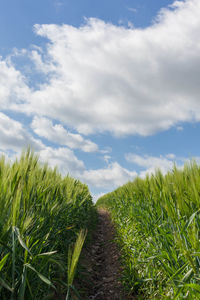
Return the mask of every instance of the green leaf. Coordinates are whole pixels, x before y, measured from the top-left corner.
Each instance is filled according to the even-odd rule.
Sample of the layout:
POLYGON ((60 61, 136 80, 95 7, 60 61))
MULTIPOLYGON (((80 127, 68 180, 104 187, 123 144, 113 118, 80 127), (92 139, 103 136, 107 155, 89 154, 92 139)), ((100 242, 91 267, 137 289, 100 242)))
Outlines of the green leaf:
POLYGON ((170 280, 174 279, 174 277, 175 277, 185 269, 187 265, 187 263, 185 264, 180 268, 169 278, 167 282, 172 281, 170 280))
POLYGON ((193 269, 191 268, 184 276, 182 279, 183 283, 184 282, 188 280, 189 277, 190 279, 190 277, 193 273, 193 269))
POLYGON ((192 283, 193 284, 185 284, 184 287, 188 287, 193 289, 199 292, 200 292, 200 285, 192 283))
POLYGON ((73 248, 69 247, 68 252, 68 286, 72 286, 77 265, 82 248, 87 234, 87 230, 83 230, 83 228, 79 233, 72 251, 72 249, 73 248))
POLYGON ((55 289, 56 289, 54 285, 52 284, 50 280, 43 275, 39 273, 36 269, 29 264, 25 264, 25 266, 26 266, 30 269, 34 271, 42 281, 46 283, 46 284, 51 286, 55 289))
POLYGON ((195 217, 199 212, 200 210, 198 210, 192 214, 189 219, 186 223, 181 233, 183 233, 183 231, 185 231, 190 225, 193 221, 195 217))
POLYGON ((0 271, 1 271, 5 264, 9 255, 9 253, 5 255, 0 262, 0 271))
POLYGON ((56 251, 50 251, 52 252, 47 252, 36 255, 36 257, 45 256, 49 256, 54 254, 58 252, 56 251))
POLYGON ((13 289, 0 277, 0 284, 5 288, 11 292, 13 293, 13 289))
POLYGON ((22 239, 20 235, 19 229, 15 226, 14 229, 14 231, 17 237, 19 242, 24 249, 27 250, 30 255, 33 256, 30 250, 26 245, 22 239))
POLYGON ((22 279, 19 291, 19 295, 18 299, 20 300, 24 300, 25 289, 26 285, 26 281, 27 269, 25 265, 23 269, 22 279))

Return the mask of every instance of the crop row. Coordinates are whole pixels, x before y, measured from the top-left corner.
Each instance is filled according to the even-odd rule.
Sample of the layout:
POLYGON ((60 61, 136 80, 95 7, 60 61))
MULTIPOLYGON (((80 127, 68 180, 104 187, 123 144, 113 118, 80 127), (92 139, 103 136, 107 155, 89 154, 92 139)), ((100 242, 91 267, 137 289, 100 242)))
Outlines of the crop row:
POLYGON ((22 154, 21 158, 12 163, 8 163, 3 156, 0 160, 0 299, 4 300, 13 299, 51 299, 56 293, 64 294, 68 291, 69 297, 69 284, 72 285, 77 259, 74 255, 71 245, 77 240, 79 249, 75 247, 75 253, 78 256, 82 246, 86 230, 90 224, 94 214, 94 209, 90 195, 87 186, 76 180, 68 176, 63 178, 57 171, 49 168, 47 164, 41 165, 38 160, 38 157, 29 150, 22 154), (76 237, 81 230, 78 239, 76 237))
POLYGON ((100 198, 97 203, 98 206, 105 206, 109 208, 113 219, 116 225, 117 234, 122 253, 124 268, 123 280, 126 288, 129 292, 138 293, 138 299, 200 299, 200 189, 200 168, 194 161, 185 165, 182 170, 178 169, 174 166, 173 170, 164 176, 159 170, 155 175, 148 176, 144 179, 139 178, 100 198))

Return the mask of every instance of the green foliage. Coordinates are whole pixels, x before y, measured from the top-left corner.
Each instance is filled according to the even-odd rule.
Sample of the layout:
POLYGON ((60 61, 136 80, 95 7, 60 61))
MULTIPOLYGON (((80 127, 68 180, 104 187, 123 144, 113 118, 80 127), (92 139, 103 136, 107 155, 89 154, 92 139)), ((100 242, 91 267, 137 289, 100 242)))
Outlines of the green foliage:
POLYGON ((155 175, 148 176, 144 179, 137 178, 134 182, 130 182, 98 200, 97 206, 107 206, 110 211, 118 232, 118 241, 122 249, 123 261, 125 267, 123 276, 123 280, 126 288, 131 292, 136 292, 140 294, 143 299, 200 299, 200 235, 200 168, 193 160, 190 164, 186 164, 183 170, 178 170, 175 165, 173 170, 164 176, 158 170, 155 175))
POLYGON ((17 299, 21 300, 26 299, 42 299, 54 290, 65 293, 68 289, 67 285, 68 253, 71 244, 75 242, 78 232, 82 229, 87 229, 94 214, 94 207, 87 186, 76 180, 68 176, 64 178, 55 170, 50 169, 47 164, 41 165, 38 160, 38 157, 29 150, 22 154, 21 158, 12 163, 7 163, 2 156, 0 160, 0 273, 0 299, 17 299))
POLYGON ((83 246, 87 233, 87 231, 85 231, 81 230, 77 238, 74 247, 73 246, 73 250, 71 246, 68 251, 68 292, 66 298, 66 300, 68 300, 70 296, 70 293, 72 289, 75 290, 74 286, 73 288, 73 283, 76 270, 78 262, 81 252, 83 246))

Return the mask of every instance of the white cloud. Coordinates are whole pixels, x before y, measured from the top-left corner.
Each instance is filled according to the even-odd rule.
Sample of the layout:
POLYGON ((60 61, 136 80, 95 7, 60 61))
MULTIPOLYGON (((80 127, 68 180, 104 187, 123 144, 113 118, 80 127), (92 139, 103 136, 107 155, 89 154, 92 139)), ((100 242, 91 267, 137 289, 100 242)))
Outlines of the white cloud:
POLYGON ((52 167, 57 167, 60 172, 64 175, 70 174, 72 176, 77 177, 85 168, 84 163, 75 156, 72 150, 65 148, 59 148, 55 149, 50 147, 45 147, 44 149, 39 152, 40 158, 42 162, 48 162, 48 164, 52 167))
POLYGON ((171 153, 170 153, 166 155, 166 158, 173 160, 176 158, 175 154, 171 153))
POLYGON ((105 195, 105 193, 99 193, 97 194, 93 194, 93 202, 96 203, 99 198, 105 195))
POLYGON ((111 158, 111 156, 109 155, 104 155, 104 161, 108 164, 111 158))
POLYGON ((10 109, 12 103, 15 107, 19 104, 22 103, 28 99, 30 95, 30 91, 26 83, 26 80, 24 76, 18 71, 13 66, 10 61, 10 57, 9 56, 7 61, 2 60, 0 56, 0 110, 6 109, 6 108, 10 109))
POLYGON ((177 126, 176 130, 177 128, 177 131, 183 131, 184 128, 181 126, 177 126))
MULTIPOLYGON (((137 174, 122 167, 116 162, 108 165, 106 169, 87 170, 83 162, 77 158, 73 151, 65 147, 54 148, 46 146, 43 142, 33 137, 21 123, 0 112, 0 154, 4 154, 8 158, 14 159, 15 157, 20 155, 22 149, 30 145, 40 157, 41 162, 47 162, 52 167, 57 167, 60 172, 64 175, 69 174, 85 182, 93 189, 99 188, 108 189, 113 189, 134 178, 137 174)), ((50 121, 46 119, 41 119, 35 118, 32 124, 33 128, 42 136, 46 136, 50 139, 55 138, 57 143, 59 143, 59 137, 62 142, 66 133, 64 128, 59 125, 57 127, 52 125, 50 121), (39 123, 41 126, 39 129, 39 123)), ((84 146, 86 150, 91 150, 90 143, 87 146, 87 139, 84 146)), ((105 155, 104 159, 108 161, 111 157, 109 155, 105 155)), ((74 145, 76 139, 72 139, 72 144, 74 145)), ((81 140, 82 144, 85 141, 81 140)))
POLYGON ((200 75, 200 44, 199 40, 200 24, 200 0, 187 0, 161 12, 157 18, 157 22, 145 29, 130 29, 106 23, 97 19, 89 19, 80 29, 67 25, 36 25, 35 30, 38 35, 48 38, 49 42, 46 55, 42 55, 39 51, 35 50, 35 62, 38 68, 51 75, 47 83, 40 86, 38 90, 33 91, 26 104, 22 105, 18 109, 55 119, 72 127, 80 133, 86 134, 109 131, 117 135, 133 134, 148 135, 167 129, 182 122, 200 121, 200 105, 199 101, 200 87, 199 81, 200 75))
POLYGON ((177 8, 178 6, 178 8, 183 6, 184 4, 184 2, 182 1, 175 1, 170 5, 168 6, 172 8, 177 8))
POLYGON ((66 4, 62 1, 60 1, 56 0, 54 3, 54 5, 56 9, 57 12, 61 11, 59 10, 66 4))
POLYGON ((85 139, 79 134, 74 134, 67 131, 61 124, 57 124, 53 125, 52 121, 46 118, 42 118, 36 117, 33 120, 31 127, 38 136, 43 137, 60 145, 65 145, 73 149, 80 149, 85 152, 94 152, 98 151, 98 147, 96 144, 89 140, 85 139))
POLYGON ((136 8, 128 7, 128 10, 134 13, 136 13, 138 10, 136 8))
POLYGON ((72 150, 65 148, 61 148, 55 149, 50 147, 46 147, 39 151, 40 159, 42 162, 46 162, 46 160, 51 167, 58 167, 58 169, 63 175, 67 175, 68 173, 76 178, 89 185, 90 189, 95 190, 101 189, 104 191, 110 191, 120 186, 129 181, 133 180, 137 175, 137 173, 133 171, 130 171, 124 168, 116 162, 109 164, 106 168, 102 169, 94 169, 96 170, 91 169, 87 170, 83 162, 77 158, 72 150))
POLYGON ((29 134, 21 123, 12 119, 6 115, 0 112, 0 149, 3 150, 12 150, 16 152, 19 152, 23 148, 30 146, 37 151, 41 150, 44 146, 42 142, 41 141, 34 138, 29 134))
POLYGON ((47 81, 34 90, 29 88, 25 78, 10 62, 0 60, 0 107, 14 109, 54 119, 75 129, 80 133, 89 134, 99 132, 111 132, 116 135, 139 134, 144 136, 153 134, 184 122, 200 122, 200 105, 199 101, 200 87, 199 81, 200 75, 200 43, 199 39, 200 25, 200 0, 187 0, 185 1, 175 1, 170 8, 161 10, 153 25, 143 30, 116 26, 97 19, 89 19, 80 29, 67 25, 35 25, 35 33, 50 40, 45 51, 36 48, 30 53, 37 69, 46 75, 47 81))
POLYGON ((73 176, 77 176, 85 170, 84 163, 76 157, 73 151, 65 147, 55 148, 50 147, 46 146, 43 142, 39 140, 34 138, 24 127, 21 123, 12 119, 6 115, 0 112, 0 155, 3 154, 8 158, 13 159, 20 155, 22 149, 31 146, 40 157, 41 162, 47 162, 52 167, 58 167, 59 171, 64 175, 68 173, 73 176))
POLYGON ((132 181, 137 175, 137 173, 133 171, 133 172, 126 169, 121 166, 116 162, 110 164, 107 168, 103 169, 90 170, 86 170, 80 175, 80 179, 85 182, 89 184, 92 187, 98 188, 109 189, 111 190, 124 184, 129 181, 132 181))
POLYGON ((173 154, 168 154, 164 156, 160 155, 161 156, 157 157, 146 155, 143 156, 132 153, 128 153, 130 154, 126 154, 125 157, 128 162, 133 163, 143 168, 145 168, 145 170, 140 172, 139 176, 142 177, 144 177, 147 173, 149 174, 156 173, 154 172, 158 169, 160 169, 163 174, 165 174, 170 170, 172 169, 176 158, 177 157, 173 154))
POLYGON ((112 148, 110 146, 106 146, 106 148, 105 146, 103 150, 101 150, 99 151, 103 154, 108 154, 112 152, 112 148))

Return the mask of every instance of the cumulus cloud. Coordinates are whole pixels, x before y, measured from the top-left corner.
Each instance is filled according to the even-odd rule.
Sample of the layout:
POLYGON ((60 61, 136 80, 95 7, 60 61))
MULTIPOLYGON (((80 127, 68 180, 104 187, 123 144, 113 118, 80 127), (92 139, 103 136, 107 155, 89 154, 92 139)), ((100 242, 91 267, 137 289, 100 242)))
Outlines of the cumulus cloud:
MULTIPOLYGON (((47 162, 52 167, 57 167, 60 172, 64 175, 67 175, 68 173, 78 179, 87 184, 91 190, 95 190, 110 191, 124 184, 129 181, 132 181, 137 175, 136 171, 131 171, 127 169, 122 167, 119 163, 115 162, 110 164, 105 168, 101 169, 87 169, 83 162, 77 158, 72 150, 65 148, 59 148, 55 149, 50 147, 46 147, 39 152, 41 162, 47 162)), ((95 195, 95 200, 97 197, 95 195)))
POLYGON ((52 167, 57 167, 60 172, 64 175, 70 174, 71 175, 77 177, 85 168, 84 163, 76 157, 73 151, 67 148, 57 148, 57 149, 49 147, 45 147, 44 149, 39 152, 40 158, 42 162, 48 162, 48 164, 52 167))
POLYGON ((107 168, 102 169, 90 170, 86 170, 81 174, 80 178, 82 181, 87 182, 90 186, 98 188, 109 189, 111 190, 122 185, 127 182, 133 180, 137 175, 137 173, 133 171, 133 172, 126 169, 122 167, 119 163, 115 162, 110 164, 107 168))
MULTIPOLYGON (((39 139, 35 139, 24 127, 21 123, 0 112, 0 154, 4 154, 8 158, 13 159, 20 154, 22 148, 24 148, 30 145, 40 157, 40 162, 47 162, 52 167, 57 167, 60 172, 64 175, 70 174, 88 184, 93 189, 99 188, 111 190, 134 178, 137 174, 122 167, 116 162, 109 164, 105 169, 87 170, 83 161, 78 159, 72 150, 71 150, 66 147, 57 147, 55 148, 47 146, 41 141, 39 139)), ((51 140, 55 138, 57 143, 59 143, 59 137, 62 142, 66 133, 64 128, 59 125, 56 127, 48 120, 35 118, 32 124, 32 126, 40 136, 48 137, 51 140)), ((93 145, 88 142, 80 139, 86 150, 91 150, 93 145)), ((107 155, 103 158, 108 162, 111 157, 107 155)), ((76 140, 72 134, 73 139, 71 141, 73 147, 76 140)), ((66 138, 67 142, 69 142, 66 138)))
POLYGON ((50 40, 46 49, 42 51, 36 47, 31 54, 37 70, 41 71, 48 79, 46 83, 40 84, 39 88, 33 89, 29 88, 26 78, 8 61, 0 60, 0 107, 5 108, 10 108, 54 119, 76 129, 79 133, 88 134, 99 132, 110 132, 116 135, 138 134, 144 136, 153 134, 184 122, 200 121, 200 105, 199 101, 200 87, 200 43, 199 39, 200 25, 200 0, 187 0, 185 1, 176 1, 169 8, 161 10, 153 25, 145 29, 126 28, 122 26, 116 26, 97 19, 89 19, 79 28, 67 25, 35 25, 35 33, 50 40))
POLYGON ((30 146, 37 151, 41 150, 44 146, 42 142, 38 140, 31 136, 20 122, 14 120, 9 117, 5 114, 1 112, 0 113, 0 149, 6 151, 11 150, 17 152, 21 151, 21 149, 25 147, 30 146))
POLYGON ((46 146, 42 141, 33 137, 21 123, 15 120, 0 112, 0 155, 4 155, 8 158, 13 159, 20 155, 22 149, 31 146, 40 157, 41 162, 47 162, 52 167, 58 167, 59 171, 64 175, 68 173, 76 177, 85 170, 84 163, 76 157, 73 151, 65 147, 60 147, 54 148, 46 146))
POLYGON ((200 105, 199 101, 200 87, 200 43, 199 39, 200 25, 200 0, 188 0, 174 3, 173 7, 162 10, 153 25, 145 29, 135 29, 112 25, 97 19, 88 19, 84 25, 79 28, 67 25, 35 25, 35 33, 50 40, 45 55, 35 49, 34 56, 37 67, 50 74, 49 80, 38 89, 32 92, 26 103, 17 108, 28 113, 33 113, 55 119, 72 127, 80 133, 88 134, 108 131, 116 135, 137 134, 145 136, 153 134, 184 122, 200 121, 200 105))
POLYGON ((73 149, 80 149, 85 152, 94 152, 98 151, 98 147, 96 144, 89 140, 85 139, 79 134, 74 134, 67 131, 61 124, 57 124, 53 125, 52 121, 46 118, 43 118, 35 117, 32 122, 31 126, 34 131, 38 136, 43 137, 53 142, 61 145, 65 145, 73 149))
POLYGON ((0 110, 6 109, 10 109, 12 105, 16 108, 17 105, 22 103, 28 99, 30 95, 30 90, 28 86, 27 85, 26 78, 22 75, 20 71, 16 70, 15 68, 10 61, 10 57, 6 60, 2 60, 0 56, 0 110))
POLYGON ((140 172, 138 176, 143 177, 147 174, 151 174, 155 173, 156 170, 159 169, 161 170, 163 174, 165 174, 170 170, 173 168, 174 163, 176 159, 176 157, 175 155, 171 153, 164 156, 161 155, 158 157, 146 155, 143 156, 132 153, 128 153, 130 154, 126 154, 125 157, 128 162, 132 163, 145 169, 145 170, 140 172))

